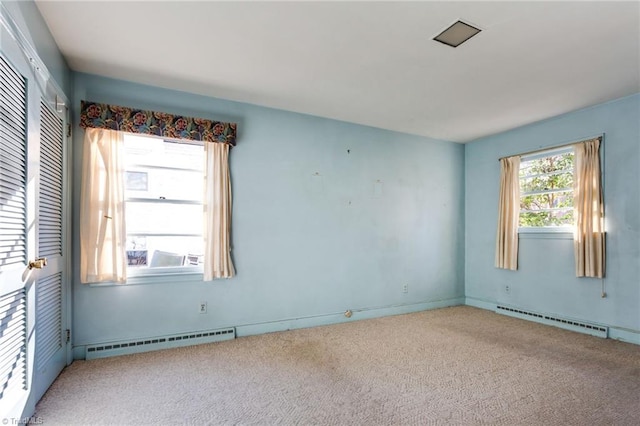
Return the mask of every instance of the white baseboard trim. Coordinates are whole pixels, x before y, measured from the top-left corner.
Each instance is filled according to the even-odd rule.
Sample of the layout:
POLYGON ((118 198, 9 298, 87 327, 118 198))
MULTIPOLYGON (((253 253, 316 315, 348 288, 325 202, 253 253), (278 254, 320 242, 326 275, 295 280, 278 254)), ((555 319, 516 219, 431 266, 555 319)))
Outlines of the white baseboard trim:
POLYGON ((351 309, 353 315, 349 318, 345 317, 344 312, 279 320, 275 321, 260 323, 241 325, 236 326, 236 336, 239 337, 304 328, 350 322, 356 320, 361 320, 416 312, 453 306, 464 305, 466 300, 462 297, 446 299, 442 300, 390 306, 358 309, 351 309))
MULTIPOLYGON (((608 338, 634 344, 640 345, 640 331, 621 327, 613 326, 606 324, 599 324, 608 328, 608 338)), ((465 297, 465 305, 496 312, 498 303, 484 299, 469 297, 465 297)), ((519 318, 530 321, 541 323, 547 325, 556 326, 558 325, 543 321, 539 321, 534 318, 519 317, 519 318)), ((571 329, 572 332, 577 330, 571 329)))

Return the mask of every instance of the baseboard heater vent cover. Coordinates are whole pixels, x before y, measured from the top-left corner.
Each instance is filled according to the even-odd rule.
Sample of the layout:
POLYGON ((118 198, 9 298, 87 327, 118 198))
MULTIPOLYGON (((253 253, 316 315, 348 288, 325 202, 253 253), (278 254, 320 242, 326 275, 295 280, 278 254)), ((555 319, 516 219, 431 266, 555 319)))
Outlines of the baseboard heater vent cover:
POLYGON ((552 325, 569 330, 604 338, 608 338, 608 327, 579 321, 572 320, 547 314, 543 314, 531 311, 499 305, 496 308, 496 312, 506 315, 534 321, 548 325, 552 325))
POLYGON ((179 347, 235 339, 235 328, 228 328, 226 329, 211 330, 149 338, 137 339, 129 341, 121 341, 87 346, 85 356, 87 360, 106 357, 129 354, 179 347))

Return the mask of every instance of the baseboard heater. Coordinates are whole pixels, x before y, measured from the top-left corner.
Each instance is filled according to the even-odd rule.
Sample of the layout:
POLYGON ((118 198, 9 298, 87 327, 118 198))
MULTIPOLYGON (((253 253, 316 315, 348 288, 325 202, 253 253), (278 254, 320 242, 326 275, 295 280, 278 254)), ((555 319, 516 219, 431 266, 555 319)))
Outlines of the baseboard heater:
POLYGON ((156 350, 187 346, 205 343, 212 343, 227 340, 231 340, 235 338, 235 328, 227 328, 223 329, 202 331, 149 338, 135 339, 128 341, 121 341, 102 344, 88 345, 86 348, 85 356, 87 360, 156 350))
POLYGON ((604 338, 608 338, 608 327, 569 319, 551 315, 539 313, 531 311, 498 305, 495 312, 522 319, 530 320, 544 324, 549 325, 598 337, 604 338))

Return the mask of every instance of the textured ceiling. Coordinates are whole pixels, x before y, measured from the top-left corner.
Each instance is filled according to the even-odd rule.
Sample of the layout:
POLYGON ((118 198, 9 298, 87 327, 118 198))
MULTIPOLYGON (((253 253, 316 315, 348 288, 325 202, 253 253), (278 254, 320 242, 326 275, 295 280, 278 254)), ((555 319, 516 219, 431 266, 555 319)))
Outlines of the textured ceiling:
POLYGON ((166 2, 35 1, 72 70, 314 115, 457 142, 464 142, 640 91, 640 2, 166 2), (484 30, 468 42, 454 49, 431 39, 459 18, 484 30))

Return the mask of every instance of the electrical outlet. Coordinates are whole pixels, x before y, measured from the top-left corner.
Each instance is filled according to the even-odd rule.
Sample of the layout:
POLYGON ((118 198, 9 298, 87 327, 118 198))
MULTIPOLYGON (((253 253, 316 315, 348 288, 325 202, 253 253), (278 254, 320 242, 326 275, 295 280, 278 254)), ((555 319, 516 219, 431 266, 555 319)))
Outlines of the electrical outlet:
POLYGON ((510 294, 510 287, 509 285, 505 285, 505 286, 504 290, 506 294, 510 294))
POLYGON ((403 293, 408 293, 408 284, 404 284, 402 288, 403 293))
POLYGON ((207 303, 206 301, 204 302, 200 302, 199 307, 199 313, 204 314, 208 313, 207 312, 207 303))

